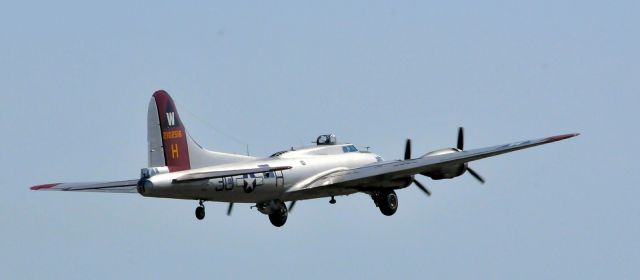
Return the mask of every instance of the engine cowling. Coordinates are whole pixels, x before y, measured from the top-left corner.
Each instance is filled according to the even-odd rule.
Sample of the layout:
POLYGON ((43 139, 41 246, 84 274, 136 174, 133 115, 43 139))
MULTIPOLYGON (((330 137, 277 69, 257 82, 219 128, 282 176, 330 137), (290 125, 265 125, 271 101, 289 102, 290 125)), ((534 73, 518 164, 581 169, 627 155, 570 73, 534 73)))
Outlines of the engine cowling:
MULTIPOLYGON (((465 163, 463 164, 456 164, 443 166, 433 170, 426 172, 420 174, 426 176, 434 180, 449 179, 457 177, 462 175, 466 172, 467 168, 467 164, 465 163)), ((423 157, 435 156, 454 153, 461 152, 461 150, 454 148, 445 148, 430 152, 422 156, 423 157)))

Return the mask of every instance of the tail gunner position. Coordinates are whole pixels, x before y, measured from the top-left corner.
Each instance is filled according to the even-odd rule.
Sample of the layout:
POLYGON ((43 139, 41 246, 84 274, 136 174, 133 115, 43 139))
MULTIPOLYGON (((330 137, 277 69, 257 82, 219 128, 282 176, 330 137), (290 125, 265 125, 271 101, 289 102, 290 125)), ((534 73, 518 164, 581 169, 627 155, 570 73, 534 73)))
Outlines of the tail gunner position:
POLYGON ((467 172, 484 184, 484 179, 467 164, 472 161, 570 138, 579 134, 568 134, 477 149, 464 150, 464 129, 459 129, 456 147, 437 150, 418 157, 412 157, 410 139, 406 142, 404 160, 384 161, 379 155, 366 151, 358 151, 354 145, 337 143, 334 135, 323 135, 317 138, 316 146, 280 151, 266 158, 261 158, 211 151, 203 148, 188 135, 172 99, 165 91, 160 90, 154 93, 149 104, 148 115, 148 150, 149 168, 142 168, 140 179, 121 181, 82 183, 60 183, 35 186, 31 190, 47 190, 128 193, 138 193, 146 197, 198 200, 199 205, 194 213, 199 221, 205 217, 204 201, 229 202, 228 215, 230 214, 234 203, 252 203, 259 212, 268 216, 273 225, 279 227, 285 224, 288 214, 298 200, 331 197, 330 203, 335 203, 335 196, 347 195, 360 192, 370 195, 376 205, 384 215, 392 216, 398 208, 398 200, 395 190, 405 188, 413 184, 427 194, 432 193, 414 177, 419 174, 435 180, 456 178, 467 172), (284 203, 290 201, 289 207, 284 203))

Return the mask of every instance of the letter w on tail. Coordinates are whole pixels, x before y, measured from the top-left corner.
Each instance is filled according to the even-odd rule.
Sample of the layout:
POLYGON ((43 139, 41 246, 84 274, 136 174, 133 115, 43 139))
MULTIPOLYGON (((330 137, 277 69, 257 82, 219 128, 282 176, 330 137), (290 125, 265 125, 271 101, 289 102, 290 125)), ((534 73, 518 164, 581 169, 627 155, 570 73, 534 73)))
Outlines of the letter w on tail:
POLYGON ((168 112, 166 113, 168 126, 175 126, 175 113, 173 112, 168 112))

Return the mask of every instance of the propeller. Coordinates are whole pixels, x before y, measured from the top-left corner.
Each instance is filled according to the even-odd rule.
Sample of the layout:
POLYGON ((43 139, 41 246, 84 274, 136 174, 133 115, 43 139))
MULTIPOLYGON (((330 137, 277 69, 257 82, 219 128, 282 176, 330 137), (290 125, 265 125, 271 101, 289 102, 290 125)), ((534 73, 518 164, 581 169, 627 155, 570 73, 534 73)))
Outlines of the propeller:
POLYGON ((411 139, 407 139, 406 142, 405 149, 404 160, 407 160, 411 159, 411 148, 412 144, 411 143, 411 139))
POLYGON ((426 194, 429 196, 431 196, 431 192, 423 185, 418 181, 415 179, 413 179, 413 183, 419 188, 426 194))
MULTIPOLYGON (((464 128, 459 126, 457 143, 457 147, 460 151, 464 150, 464 128)), ((467 166, 466 170, 476 179, 481 183, 484 184, 485 182, 484 178, 471 168, 467 166)))
POLYGON ((291 212, 296 202, 297 201, 291 201, 291 202, 288 207, 288 212, 291 212))
POLYGON ((484 184, 485 182, 484 178, 477 173, 477 172, 472 169, 468 167, 467 166, 467 171, 481 183, 484 184))
POLYGON ((464 150, 464 129, 463 127, 459 127, 458 133, 457 144, 457 148, 460 150, 464 150))
MULTIPOLYGON (((412 145, 411 143, 411 139, 407 139, 406 142, 405 149, 404 160, 408 160, 411 159, 411 150, 412 145)), ((412 176, 412 182, 428 196, 431 196, 431 192, 421 183, 412 176)))
POLYGON ((233 204, 235 203, 229 203, 228 209, 227 212, 227 216, 230 216, 233 208, 233 204))

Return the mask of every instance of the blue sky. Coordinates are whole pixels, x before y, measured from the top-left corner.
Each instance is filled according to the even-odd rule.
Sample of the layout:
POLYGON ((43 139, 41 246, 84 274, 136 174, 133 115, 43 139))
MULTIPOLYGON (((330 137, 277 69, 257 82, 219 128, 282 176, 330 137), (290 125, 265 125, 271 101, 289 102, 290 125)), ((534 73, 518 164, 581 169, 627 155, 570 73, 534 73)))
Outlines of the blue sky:
POLYGON ((325 1, 321 3, 266 1, 231 3, 196 1, 187 3, 110 1, 105 3, 24 1, 0 3, 0 124, 3 129, 0 153, 0 184, 4 191, 0 198, 0 279, 77 279, 192 278, 196 277, 306 279, 346 278, 455 279, 635 279, 639 277, 640 241, 637 147, 637 107, 640 100, 640 43, 637 1, 446 1, 325 1), (266 156, 284 148, 309 144, 319 134, 333 132, 341 140, 369 147, 387 159, 400 159, 405 138, 413 138, 415 155, 455 144, 456 127, 465 126, 467 149, 572 132, 583 133, 579 138, 472 163, 488 182, 481 186, 468 174, 454 180, 432 181, 420 178, 434 193, 429 199, 414 187, 398 191, 400 206, 394 217, 383 217, 365 194, 339 198, 334 206, 325 199, 299 202, 284 228, 273 228, 266 217, 245 205, 236 205, 232 218, 225 215, 226 204, 207 203, 207 218, 199 223, 192 215, 196 202, 145 198, 138 195, 32 192, 27 187, 50 182, 133 179, 146 164, 146 110, 151 93, 163 88, 173 96, 189 133, 208 149, 244 153, 248 144, 252 155, 266 156))

